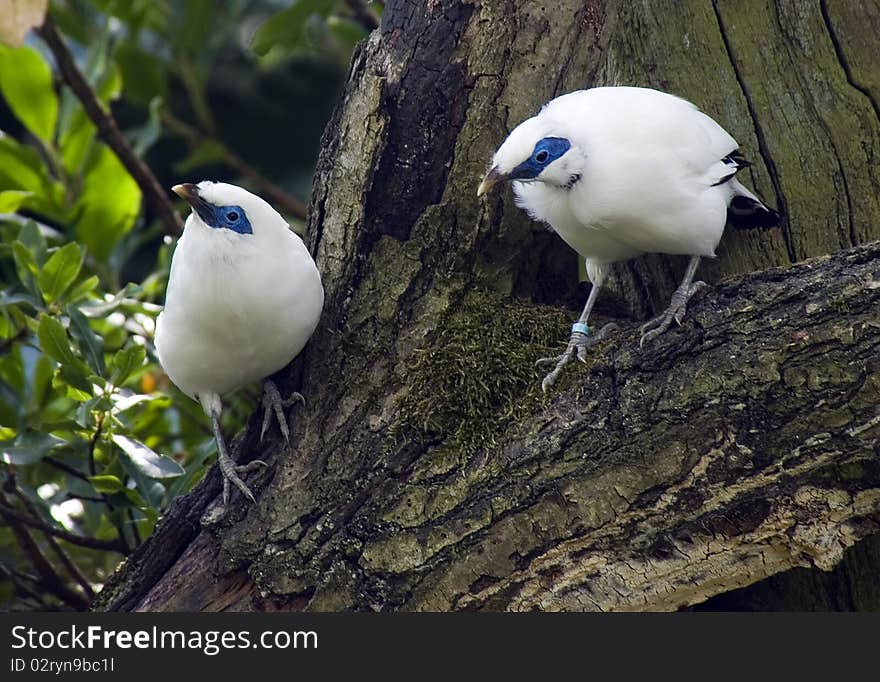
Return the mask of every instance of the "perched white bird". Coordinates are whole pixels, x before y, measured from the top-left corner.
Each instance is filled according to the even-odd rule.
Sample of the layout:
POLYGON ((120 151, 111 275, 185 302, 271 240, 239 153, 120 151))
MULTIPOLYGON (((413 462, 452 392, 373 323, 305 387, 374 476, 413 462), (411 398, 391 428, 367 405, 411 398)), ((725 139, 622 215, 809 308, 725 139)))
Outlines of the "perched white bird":
MULTIPOLYGON (((218 463, 223 476, 223 503, 226 508, 232 483, 253 502, 254 497, 239 475, 265 464, 258 460, 239 467, 231 459, 220 428, 221 394, 265 378, 284 367, 301 351, 319 323, 324 294, 318 269, 300 237, 290 230, 284 218, 262 199, 235 185, 205 181, 198 184, 177 184, 172 190, 193 207, 173 256, 164 309, 157 320, 155 343, 161 364, 173 382, 187 395, 199 401, 211 421, 218 448, 218 463)), ((284 402, 276 386, 268 380, 264 381, 262 437, 274 412, 284 437, 289 440, 288 424, 282 409, 303 397, 297 393, 284 402)))
POLYGON ((556 365, 541 384, 546 391, 574 355, 584 362, 587 349, 617 328, 612 322, 591 337, 587 321, 600 288, 613 263, 650 253, 691 255, 687 271, 666 312, 643 326, 640 344, 668 330, 673 320, 682 323, 689 298, 705 284, 693 281, 701 257, 713 257, 727 223, 737 228, 766 227, 778 224, 779 214, 766 206, 737 180, 736 173, 749 164, 738 151, 738 143, 718 124, 687 101, 656 90, 633 87, 601 87, 568 93, 546 104, 539 114, 517 125, 494 155, 491 168, 478 188, 478 197, 503 180, 512 180, 517 204, 536 219, 547 223, 585 259, 587 273, 593 286, 564 353, 558 357, 541 359, 539 365, 556 365))

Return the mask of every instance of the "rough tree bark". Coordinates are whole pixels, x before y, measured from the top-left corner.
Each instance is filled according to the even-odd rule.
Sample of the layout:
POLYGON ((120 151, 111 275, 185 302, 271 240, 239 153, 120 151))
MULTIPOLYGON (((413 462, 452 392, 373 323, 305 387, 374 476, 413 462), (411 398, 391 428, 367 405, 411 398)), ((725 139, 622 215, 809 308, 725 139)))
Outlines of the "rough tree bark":
MULTIPOLYGON (((222 525, 202 528, 199 519, 218 492, 214 471, 193 493, 175 503, 155 534, 115 575, 100 597, 99 608, 116 610, 319 609, 675 609, 797 566, 833 567, 847 547, 880 529, 880 246, 865 244, 880 237, 880 85, 879 6, 831 1, 673 2, 390 0, 379 28, 355 54, 344 98, 326 132, 313 192, 308 230, 328 294, 322 323, 300 363, 284 374, 290 388, 301 385, 310 402, 294 415, 295 448, 286 452, 277 439, 257 446, 254 419, 237 445, 242 457, 271 458, 274 467, 252 483, 260 492, 256 507, 242 502, 222 525), (604 83, 649 85, 689 97, 730 130, 752 161, 750 184, 788 217, 780 230, 725 235, 717 260, 702 271, 715 285, 693 305, 685 324, 640 353, 632 324, 543 397, 533 360, 562 345, 578 297, 576 257, 552 233, 533 224, 514 207, 508 191, 477 202, 474 190, 493 150, 513 126, 559 92, 604 83)), ((676 258, 651 257, 619 267, 604 312, 640 318, 664 304, 683 266, 676 258)))

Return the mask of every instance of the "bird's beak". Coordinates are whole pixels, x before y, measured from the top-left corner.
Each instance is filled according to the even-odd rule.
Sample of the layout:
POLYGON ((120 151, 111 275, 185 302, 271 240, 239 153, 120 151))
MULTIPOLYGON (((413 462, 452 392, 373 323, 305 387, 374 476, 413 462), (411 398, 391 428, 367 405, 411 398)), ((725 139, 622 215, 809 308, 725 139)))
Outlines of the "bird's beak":
POLYGON ((501 182, 508 179, 508 176, 500 172, 497 167, 493 167, 486 175, 477 189, 477 197, 481 196, 490 190, 496 185, 501 182))
POLYGON ((196 213, 209 225, 213 217, 213 207, 199 195, 198 185, 190 183, 184 183, 172 186, 172 191, 191 205, 196 213))
POLYGON ((189 183, 184 183, 182 184, 178 184, 172 187, 173 192, 186 201, 191 204, 199 197, 198 192, 198 188, 195 184, 189 183))

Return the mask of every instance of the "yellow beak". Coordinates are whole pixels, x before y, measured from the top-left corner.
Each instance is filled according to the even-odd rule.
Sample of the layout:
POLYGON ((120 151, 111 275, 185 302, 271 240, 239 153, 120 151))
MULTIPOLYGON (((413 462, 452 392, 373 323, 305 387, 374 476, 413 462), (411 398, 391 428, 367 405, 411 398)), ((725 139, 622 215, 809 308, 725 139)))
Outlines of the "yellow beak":
POLYGON ((493 188, 494 186, 507 179, 507 176, 500 172, 497 167, 493 167, 486 175, 483 179, 477 190, 477 197, 481 196, 493 188))
POLYGON ((189 202, 190 202, 198 196, 197 186, 191 183, 185 183, 181 184, 178 184, 172 187, 172 191, 181 198, 189 202))

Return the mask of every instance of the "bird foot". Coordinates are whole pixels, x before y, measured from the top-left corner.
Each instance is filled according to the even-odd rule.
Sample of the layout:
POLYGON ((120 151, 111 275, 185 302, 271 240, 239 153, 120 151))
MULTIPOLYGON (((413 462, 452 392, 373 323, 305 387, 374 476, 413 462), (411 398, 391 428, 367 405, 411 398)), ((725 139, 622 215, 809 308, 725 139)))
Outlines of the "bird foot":
POLYGON ((693 295, 707 286, 705 282, 698 281, 691 284, 685 289, 679 288, 674 292, 669 306, 665 312, 644 324, 640 329, 641 336, 639 344, 640 349, 647 342, 659 336, 668 330, 674 320, 679 325, 681 325, 687 310, 687 304, 693 295))
POLYGON ((283 408, 289 407, 300 401, 305 406, 305 399, 303 395, 297 392, 293 392, 288 399, 283 399, 275 383, 268 379, 264 381, 262 401, 264 413, 260 436, 261 442, 269 427, 272 415, 276 417, 281 432, 285 440, 289 445, 290 437, 288 422, 283 408))
POLYGON ((218 462, 223 479, 223 508, 228 507, 231 491, 231 486, 235 486, 252 503, 256 502, 254 495, 240 477, 257 469, 268 467, 267 463, 261 460, 254 460, 243 465, 237 465, 231 458, 224 448, 219 449, 218 462))
POLYGON ((542 382, 542 389, 545 393, 555 382, 564 368, 575 356, 582 362, 586 362, 587 350, 606 338, 611 333, 618 329, 618 325, 614 323, 609 323, 604 326, 594 335, 580 331, 573 331, 566 349, 561 355, 542 358, 535 363, 539 367, 555 366, 544 378, 542 382))

